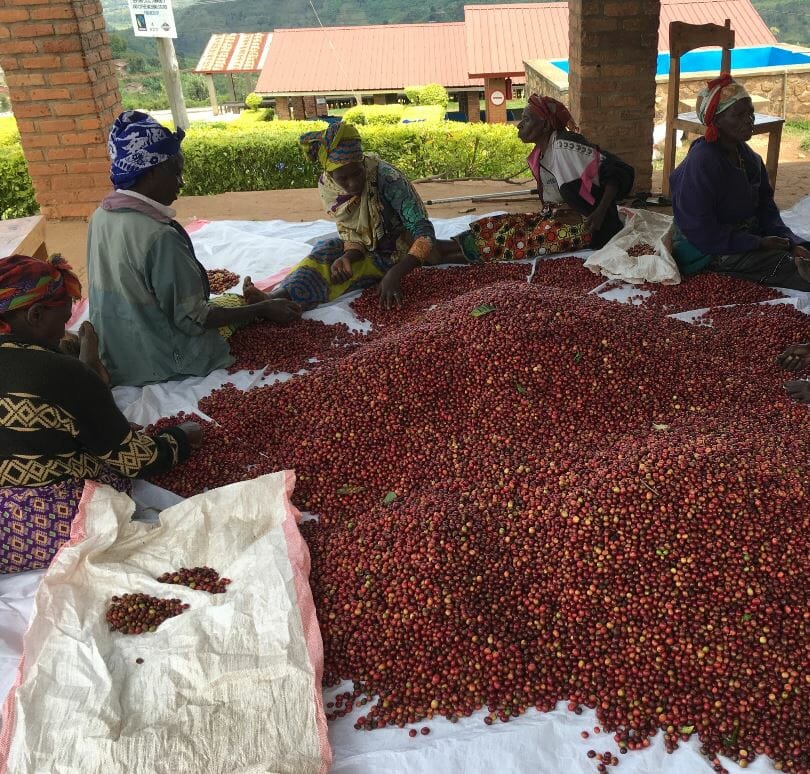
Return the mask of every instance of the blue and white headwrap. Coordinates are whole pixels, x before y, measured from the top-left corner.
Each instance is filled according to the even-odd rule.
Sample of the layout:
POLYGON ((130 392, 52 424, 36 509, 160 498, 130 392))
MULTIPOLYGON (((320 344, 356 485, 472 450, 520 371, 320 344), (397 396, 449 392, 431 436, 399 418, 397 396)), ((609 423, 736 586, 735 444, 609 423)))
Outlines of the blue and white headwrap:
POLYGON ((108 152, 112 163, 111 170, 111 181, 116 189, 129 189, 145 171, 179 154, 181 142, 186 133, 180 128, 174 134, 150 116, 138 111, 125 111, 118 116, 110 132, 108 143, 108 152))

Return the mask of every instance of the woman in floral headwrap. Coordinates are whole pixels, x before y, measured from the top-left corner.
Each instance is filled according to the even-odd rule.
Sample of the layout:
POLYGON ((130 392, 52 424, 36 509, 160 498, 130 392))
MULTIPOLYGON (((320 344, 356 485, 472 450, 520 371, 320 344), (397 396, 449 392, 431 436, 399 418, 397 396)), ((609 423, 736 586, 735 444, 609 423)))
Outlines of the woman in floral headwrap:
POLYGON ((535 146, 526 160, 537 184, 541 205, 541 213, 509 214, 477 220, 460 239, 466 256, 470 259, 496 260, 529 258, 589 247, 599 249, 623 227, 615 203, 630 194, 635 176, 634 169, 614 155, 589 142, 582 136, 565 105, 550 97, 532 94, 518 126, 518 136, 524 142, 535 146))
POLYGON ((168 429, 153 438, 133 431, 115 404, 111 392, 94 367, 83 362, 87 349, 93 349, 95 343, 92 325, 84 322, 79 337, 83 357, 74 358, 59 351, 73 301, 81 295, 80 283, 67 264, 57 258, 47 262, 20 255, 0 259, 0 574, 47 567, 57 550, 69 538, 71 525, 87 478, 125 490, 130 478, 160 474, 187 457, 191 448, 199 445, 202 437, 200 427, 192 422, 168 429))
POLYGON ((763 161, 747 144, 753 133, 754 113, 751 100, 745 88, 724 73, 702 90, 698 98, 697 113, 706 130, 705 137, 696 139, 685 158, 670 177, 676 231, 673 238, 673 254, 683 274, 693 274, 706 269, 771 286, 810 291, 810 254, 804 242, 784 224, 774 201, 773 193, 763 161))
POLYGON ((359 133, 354 126, 341 122, 332 125, 324 131, 306 133, 299 139, 309 158, 323 167, 318 186, 325 212, 336 221, 338 237, 318 241, 310 255, 298 264, 272 295, 297 302, 305 310, 338 298, 345 293, 379 284, 380 302, 385 307, 400 306, 404 298, 400 280, 419 265, 465 261, 455 242, 437 239, 423 202, 405 176, 397 169, 374 154, 363 152, 359 133))

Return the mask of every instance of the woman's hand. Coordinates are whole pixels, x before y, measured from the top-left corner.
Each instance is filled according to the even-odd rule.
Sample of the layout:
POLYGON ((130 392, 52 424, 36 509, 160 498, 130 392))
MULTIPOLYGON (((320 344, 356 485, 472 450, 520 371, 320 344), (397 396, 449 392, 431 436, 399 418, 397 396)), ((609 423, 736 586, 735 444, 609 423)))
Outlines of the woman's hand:
POLYGON ((196 451, 201 447, 203 440, 203 431, 200 425, 195 422, 186 422, 178 426, 185 434, 192 451, 196 451))
POLYGON ((787 370, 797 372, 810 367, 810 344, 796 344, 789 347, 777 357, 777 363, 787 370))
POLYGON ((379 284, 378 290, 379 296, 379 304, 380 308, 389 309, 396 307, 401 308, 404 298, 404 294, 401 287, 401 282, 402 272, 398 270, 398 266, 394 266, 385 274, 379 284))
POLYGON ((331 278, 334 283, 343 283, 351 279, 353 272, 352 263, 363 259, 363 254, 358 250, 347 250, 344 254, 334 261, 331 266, 331 278))
POLYGON ((760 249, 779 250, 783 250, 787 251, 790 250, 790 243, 789 238, 772 236, 767 236, 760 239, 760 249))
POLYGON ((592 213, 584 218, 583 221, 586 233, 592 234, 599 231, 603 224, 606 214, 606 208, 603 208, 600 203, 592 213))
POLYGON ((800 402, 810 404, 810 381, 805 381, 800 380, 796 381, 789 381, 784 383, 784 387, 789 396, 793 399, 800 402))
POLYGON ((270 299, 257 304, 257 310, 262 318, 278 324, 286 324, 297 320, 301 317, 302 311, 299 304, 288 299, 270 299))

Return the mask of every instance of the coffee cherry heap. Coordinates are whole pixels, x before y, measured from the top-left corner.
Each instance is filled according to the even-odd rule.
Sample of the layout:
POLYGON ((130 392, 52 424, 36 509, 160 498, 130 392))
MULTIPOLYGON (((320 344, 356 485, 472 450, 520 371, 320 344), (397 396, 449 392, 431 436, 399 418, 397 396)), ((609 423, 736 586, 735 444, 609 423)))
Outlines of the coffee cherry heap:
POLYGON ((239 282, 240 276, 226 269, 215 269, 206 271, 207 273, 210 289, 212 294, 217 295, 221 294, 235 287, 239 282))
POLYGON ((262 370, 266 373, 277 372, 295 373, 301 369, 311 370, 332 358, 345 355, 347 351, 359 345, 362 337, 350 332, 347 326, 341 323, 329 325, 317 320, 302 320, 283 326, 267 322, 256 322, 235 332, 230 340, 231 353, 236 360, 229 370, 230 374, 240 370, 262 370))
POLYGON ((231 580, 227 578, 221 578, 215 569, 205 566, 192 568, 180 568, 174 571, 165 573, 157 578, 158 582, 170 584, 182 585, 194 589, 204 591, 214 594, 225 593, 231 580))
POLYGON ((113 596, 105 617, 112 631, 118 631, 124 634, 132 635, 155 631, 166 620, 181 614, 190 605, 182 603, 180 599, 163 599, 140 593, 134 593, 121 596, 113 596))
MULTIPOLYGON (((181 494, 282 469, 296 470, 295 502, 320 518, 301 526, 312 556, 311 584, 324 640, 326 684, 354 681, 332 717, 368 702, 372 708, 356 722, 363 730, 414 723, 441 715, 453 720, 487 706, 484 723, 504 722, 532 708, 545 713, 564 699, 573 713, 590 706, 624 752, 643 748, 662 730, 668 751, 696 733, 712 766, 720 772, 719 753, 746 764, 763 754, 784 772, 810 769, 808 640, 810 589, 809 412, 786 397, 774 356, 789 343, 810 339, 810 318, 782 305, 710 310, 713 328, 684 324, 658 312, 514 279, 447 295, 398 326, 393 316, 360 346, 305 376, 242 393, 228 386, 200 402, 200 409, 217 421, 217 434, 189 461, 158 481, 181 494)), ((436 271, 415 272, 413 295, 436 293, 436 271)), ((376 315, 370 292, 356 302, 376 315)))

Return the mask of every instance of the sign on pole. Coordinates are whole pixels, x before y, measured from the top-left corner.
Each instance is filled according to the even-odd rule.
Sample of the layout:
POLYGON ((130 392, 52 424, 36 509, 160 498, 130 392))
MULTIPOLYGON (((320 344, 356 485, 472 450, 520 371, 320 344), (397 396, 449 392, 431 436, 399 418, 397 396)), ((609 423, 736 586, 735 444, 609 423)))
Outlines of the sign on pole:
POLYGON ((177 34, 171 0, 128 0, 129 8, 135 37, 176 38, 177 34))

